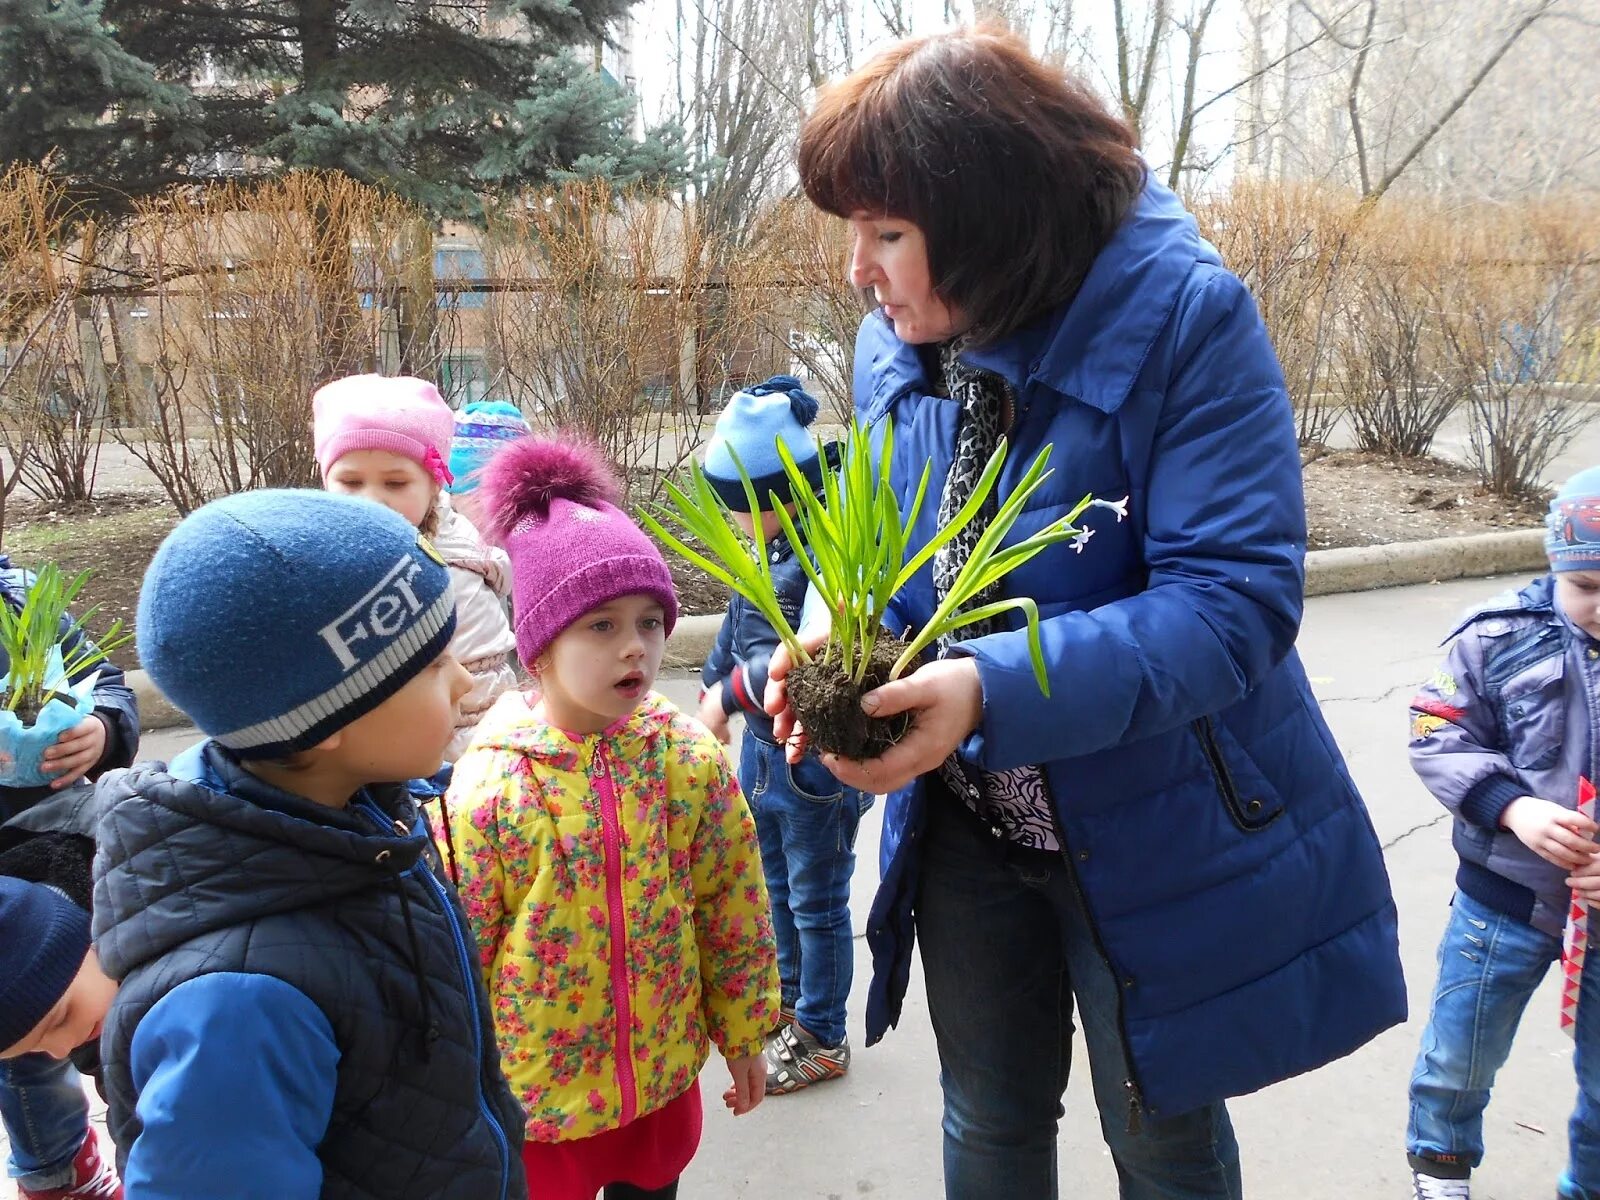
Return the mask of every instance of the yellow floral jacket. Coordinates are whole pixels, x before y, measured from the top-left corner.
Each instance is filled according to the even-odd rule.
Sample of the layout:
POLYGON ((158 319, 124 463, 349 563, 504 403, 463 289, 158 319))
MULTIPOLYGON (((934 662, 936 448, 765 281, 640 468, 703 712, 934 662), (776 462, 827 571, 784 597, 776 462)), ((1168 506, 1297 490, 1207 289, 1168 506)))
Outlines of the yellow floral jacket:
POLYGON ((539 719, 523 692, 509 692, 485 716, 471 747, 456 764, 439 831, 479 947, 504 1069, 527 1114, 528 1140, 569 1141, 618 1127, 662 1107, 694 1083, 713 1041, 727 1058, 757 1054, 777 1020, 779 997, 775 947, 754 822, 720 743, 663 697, 653 693, 628 717, 598 735, 577 739, 539 719))

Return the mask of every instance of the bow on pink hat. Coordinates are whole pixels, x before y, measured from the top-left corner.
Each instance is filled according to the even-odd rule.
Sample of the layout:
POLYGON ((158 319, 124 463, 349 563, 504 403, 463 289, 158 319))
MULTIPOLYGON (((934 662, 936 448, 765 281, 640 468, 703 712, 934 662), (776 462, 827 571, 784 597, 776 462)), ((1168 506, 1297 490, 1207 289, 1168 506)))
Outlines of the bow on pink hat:
POLYGON ((314 451, 324 480, 337 459, 353 451, 371 449, 388 451, 416 461, 441 485, 452 480, 446 458, 454 429, 454 415, 433 384, 418 378, 364 374, 337 379, 318 390, 313 397, 314 451))

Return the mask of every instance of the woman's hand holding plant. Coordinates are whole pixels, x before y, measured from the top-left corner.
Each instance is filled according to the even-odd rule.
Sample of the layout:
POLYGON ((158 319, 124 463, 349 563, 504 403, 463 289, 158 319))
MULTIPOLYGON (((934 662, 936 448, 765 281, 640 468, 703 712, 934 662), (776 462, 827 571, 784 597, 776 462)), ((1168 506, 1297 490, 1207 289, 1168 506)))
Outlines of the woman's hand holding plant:
MULTIPOLYGON (((883 718, 909 712, 915 714, 909 731, 902 740, 874 759, 861 761, 824 753, 820 760, 844 785, 877 794, 895 791, 940 765, 979 724, 982 714, 982 690, 975 660, 965 656, 929 662, 908 676, 879 687, 862 697, 862 708, 869 716, 883 718)), ((805 732, 788 705, 785 679, 793 663, 781 646, 771 659, 764 707, 774 719, 774 734, 786 746, 786 759, 796 763, 807 751, 805 732)), ((803 630, 798 637, 809 651, 820 647, 828 636, 825 629, 803 630)))
MULTIPOLYGON (((778 742, 786 746, 786 758, 790 763, 798 762, 804 755, 807 743, 803 726, 789 706, 786 681, 789 673, 796 663, 786 644, 780 644, 769 658, 768 679, 762 705, 774 721, 774 734, 778 742)), ((807 654, 819 652, 830 638, 827 626, 810 626, 801 629, 795 637, 807 654)))

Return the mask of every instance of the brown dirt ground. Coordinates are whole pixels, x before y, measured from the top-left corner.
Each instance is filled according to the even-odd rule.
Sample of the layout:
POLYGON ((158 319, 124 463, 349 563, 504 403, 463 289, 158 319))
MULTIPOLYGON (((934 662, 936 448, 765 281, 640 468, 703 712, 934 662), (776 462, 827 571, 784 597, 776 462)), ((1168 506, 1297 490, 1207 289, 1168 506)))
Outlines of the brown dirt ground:
POLYGON ((1541 523, 1548 497, 1544 496, 1513 500, 1481 492, 1472 470, 1438 459, 1407 460, 1360 451, 1312 452, 1303 453, 1309 549, 1361 546, 1534 527, 1541 523))
MULTIPOLYGON (((1544 514, 1544 497, 1510 501, 1480 492, 1471 470, 1439 460, 1402 460, 1356 451, 1307 452, 1304 476, 1310 549, 1368 545, 1536 526, 1544 514)), ((67 513, 13 495, 7 508, 1 548, 23 567, 54 557, 69 574, 91 570, 79 608, 99 603, 101 611, 88 622, 91 635, 103 632, 114 618, 133 623, 139 587, 148 561, 178 518, 163 498, 149 493, 107 494, 85 512, 67 513)), ((727 588, 671 553, 668 557, 684 614, 719 614, 727 604, 727 588)), ((111 656, 122 667, 138 666, 137 648, 131 643, 111 656)))

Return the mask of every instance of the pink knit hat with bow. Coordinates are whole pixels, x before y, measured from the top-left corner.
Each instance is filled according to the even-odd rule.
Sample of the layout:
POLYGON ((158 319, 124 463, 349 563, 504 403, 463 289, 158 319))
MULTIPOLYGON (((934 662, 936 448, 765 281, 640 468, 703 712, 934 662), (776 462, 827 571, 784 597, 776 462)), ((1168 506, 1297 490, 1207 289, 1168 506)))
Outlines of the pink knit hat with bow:
POLYGON ((336 380, 319 389, 313 397, 315 455, 324 481, 335 462, 348 452, 371 449, 388 451, 419 462, 441 485, 451 480, 446 461, 454 431, 454 415, 433 384, 418 378, 362 374, 336 380))
POLYGON ((519 659, 530 668, 561 633, 586 612, 624 595, 647 594, 662 604, 666 633, 671 634, 679 610, 671 574, 657 545, 618 507, 623 489, 599 449, 579 436, 567 435, 560 440, 527 436, 505 444, 484 470, 486 532, 506 550, 512 562, 515 630, 519 659))

